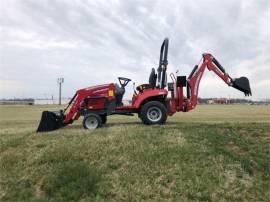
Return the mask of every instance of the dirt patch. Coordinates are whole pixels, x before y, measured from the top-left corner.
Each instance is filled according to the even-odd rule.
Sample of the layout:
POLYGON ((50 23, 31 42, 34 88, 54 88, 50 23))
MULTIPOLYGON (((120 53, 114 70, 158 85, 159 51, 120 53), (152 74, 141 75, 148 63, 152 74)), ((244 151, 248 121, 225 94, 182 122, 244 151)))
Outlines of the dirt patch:
POLYGON ((217 128, 218 133, 224 134, 225 133, 229 132, 229 129, 227 128, 217 128))
POLYGON ((263 136, 262 134, 261 138, 264 142, 265 141, 270 141, 270 133, 265 132, 264 134, 263 132, 263 136))
POLYGON ((247 188, 252 186, 253 182, 253 178, 248 174, 243 171, 240 164, 236 164, 234 165, 230 165, 228 169, 225 170, 223 175, 225 179, 224 182, 224 186, 225 188, 229 188, 235 186, 237 186, 237 182, 238 182, 243 186, 247 188))
POLYGON ((249 154, 248 153, 248 151, 241 148, 236 145, 232 142, 229 142, 228 146, 227 144, 226 147, 228 150, 241 156, 249 154))
POLYGON ((182 134, 179 130, 173 130, 173 131, 169 133, 166 137, 166 142, 172 144, 183 145, 186 141, 182 134))
POLYGON ((35 188, 34 196, 37 198, 44 198, 45 196, 45 192, 41 190, 41 183, 37 184, 37 186, 35 188))

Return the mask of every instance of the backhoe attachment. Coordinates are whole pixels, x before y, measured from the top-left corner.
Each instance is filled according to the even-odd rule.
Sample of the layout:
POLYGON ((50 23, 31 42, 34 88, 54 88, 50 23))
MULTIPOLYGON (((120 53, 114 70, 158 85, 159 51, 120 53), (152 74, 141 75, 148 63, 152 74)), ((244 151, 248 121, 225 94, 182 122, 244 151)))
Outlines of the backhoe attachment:
MULTIPOLYGON (((197 104, 198 100, 198 93, 200 81, 205 70, 207 69, 210 71, 212 71, 221 79, 228 85, 242 92, 247 96, 253 95, 252 94, 248 78, 244 77, 237 78, 233 79, 225 70, 225 69, 212 55, 208 53, 204 53, 203 55, 203 59, 201 60, 199 65, 196 65, 189 76, 187 80, 188 87, 187 88, 187 99, 182 106, 180 102, 179 107, 179 109, 183 109, 183 111, 188 111, 192 109, 194 109, 197 104)), ((183 96, 179 96, 177 97, 181 97, 183 96)))

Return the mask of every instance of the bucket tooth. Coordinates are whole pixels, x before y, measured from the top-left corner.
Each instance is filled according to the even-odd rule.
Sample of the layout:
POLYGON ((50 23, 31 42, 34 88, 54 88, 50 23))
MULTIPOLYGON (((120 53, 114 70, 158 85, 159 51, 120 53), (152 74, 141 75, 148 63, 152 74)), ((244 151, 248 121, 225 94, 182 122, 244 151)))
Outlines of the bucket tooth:
POLYGON ((39 125, 37 129, 37 132, 46 132, 54 130, 59 129, 59 128, 64 126, 63 122, 64 118, 63 114, 60 112, 59 112, 43 111, 42 114, 41 119, 39 125))
POLYGON ((244 77, 242 77, 234 79, 232 83, 234 84, 231 86, 243 92, 245 95, 246 96, 252 95, 250 87, 250 84, 248 78, 244 77))

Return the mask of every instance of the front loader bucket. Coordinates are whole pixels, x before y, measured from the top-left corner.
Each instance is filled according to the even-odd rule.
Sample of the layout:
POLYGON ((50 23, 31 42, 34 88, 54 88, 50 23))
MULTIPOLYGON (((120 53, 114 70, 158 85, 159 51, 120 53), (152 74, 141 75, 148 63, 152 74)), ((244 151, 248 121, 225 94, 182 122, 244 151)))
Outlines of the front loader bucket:
POLYGON ((58 129, 59 128, 64 126, 65 124, 63 123, 64 117, 63 113, 60 111, 61 112, 57 112, 43 111, 42 113, 41 120, 37 129, 37 132, 46 132, 58 129))
POLYGON ((247 96, 252 95, 249 82, 248 78, 244 77, 242 77, 234 79, 232 83, 233 83, 232 87, 233 87, 243 92, 244 92, 245 96, 247 96))

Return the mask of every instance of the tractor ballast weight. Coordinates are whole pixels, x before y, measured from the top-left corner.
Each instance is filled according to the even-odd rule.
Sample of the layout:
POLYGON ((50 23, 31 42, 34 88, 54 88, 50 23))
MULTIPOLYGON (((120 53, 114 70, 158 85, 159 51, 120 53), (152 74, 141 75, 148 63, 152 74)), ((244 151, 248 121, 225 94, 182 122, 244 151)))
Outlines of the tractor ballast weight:
POLYGON ((112 83, 94 86, 78 90, 70 101, 65 109, 56 112, 48 111, 43 111, 40 123, 36 132, 45 132, 55 130, 72 123, 74 120, 78 120, 80 116, 84 116, 83 123, 83 127, 87 129, 94 129, 106 124, 107 116, 116 114, 121 115, 130 115, 137 114, 143 123, 148 125, 155 124, 165 124, 168 115, 171 116, 177 112, 188 112, 196 107, 198 100, 198 93, 200 81, 206 69, 213 72, 228 85, 244 93, 245 97, 251 95, 251 91, 249 81, 246 77, 242 77, 233 79, 229 75, 216 59, 210 53, 204 53, 199 64, 195 66, 191 73, 188 77, 184 76, 175 76, 172 72, 170 75, 172 82, 167 84, 168 49, 170 39, 166 38, 161 45, 159 63, 156 74, 154 67, 149 77, 149 83, 137 86, 135 90, 130 104, 124 105, 122 101, 126 86, 132 80, 124 77, 118 77, 120 86, 116 83, 112 83))

